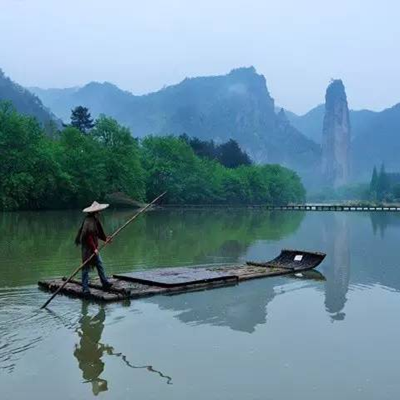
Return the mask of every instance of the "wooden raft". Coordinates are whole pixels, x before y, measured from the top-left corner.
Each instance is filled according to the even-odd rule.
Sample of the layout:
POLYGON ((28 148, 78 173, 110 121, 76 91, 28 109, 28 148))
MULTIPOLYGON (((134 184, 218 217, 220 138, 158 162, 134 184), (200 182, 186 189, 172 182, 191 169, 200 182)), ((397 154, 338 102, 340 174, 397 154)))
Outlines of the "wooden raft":
MULTIPOLYGON (((90 299, 100 301, 109 302, 146 297, 160 294, 168 295, 209 289, 237 284, 242 281, 253 279, 291 274, 295 274, 313 269, 321 263, 326 255, 321 253, 291 250, 282 250, 279 256, 269 262, 248 262, 244 265, 237 265, 207 268, 185 267, 156 269, 115 275, 109 279, 113 286, 110 290, 104 291, 97 277, 90 285, 90 299)), ((63 294, 75 297, 83 297, 81 282, 73 280, 62 289, 63 294)), ((39 281, 38 286, 46 290, 55 291, 63 284, 65 277, 47 280, 39 281)))

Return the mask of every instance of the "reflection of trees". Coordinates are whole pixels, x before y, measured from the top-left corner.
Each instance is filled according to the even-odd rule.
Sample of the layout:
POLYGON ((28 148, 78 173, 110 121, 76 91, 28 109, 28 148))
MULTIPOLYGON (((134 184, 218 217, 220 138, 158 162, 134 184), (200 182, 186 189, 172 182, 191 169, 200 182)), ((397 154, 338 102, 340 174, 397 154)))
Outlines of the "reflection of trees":
POLYGON ((361 259, 356 261, 363 266, 357 271, 356 282, 365 285, 379 284, 380 286, 390 288, 400 292, 399 255, 399 244, 400 214, 396 212, 374 212, 369 214, 369 218, 371 222, 374 235, 369 234, 365 235, 365 228, 357 230, 357 236, 363 244, 362 247, 363 252, 358 256, 361 259))
POLYGON ((331 213, 329 217, 324 219, 323 232, 324 238, 327 244, 328 251, 327 266, 324 273, 327 279, 325 294, 325 305, 327 310, 332 316, 332 320, 341 320, 345 318, 344 307, 347 300, 346 296, 348 290, 350 274, 350 256, 349 233, 347 215, 342 213, 331 213))
MULTIPOLYGON (((138 265, 148 267, 206 263, 218 261, 235 261, 245 252, 248 246, 257 240, 278 240, 298 229, 303 218, 303 213, 268 212, 261 209, 230 209, 182 210, 159 210, 150 212, 133 223, 104 252, 107 273, 129 271, 138 265)), ((43 277, 66 274, 74 268, 79 260, 79 251, 72 242, 82 219, 82 214, 78 212, 47 212, 6 213, 0 214, 0 272, 10 286, 25 283, 32 283, 43 277)), ((135 210, 103 213, 106 231, 112 232, 130 217, 135 210)))
POLYGON ((49 276, 56 266, 62 264, 63 268, 70 269, 75 265, 79 252, 75 252, 72 243, 76 226, 81 217, 79 213, 67 211, 52 211, 48 212, 28 212, 0 213, 0 272, 9 287, 23 283, 33 283, 41 276, 49 276))
POLYGON ((400 215, 388 212, 371 212, 370 217, 374 235, 375 235, 379 232, 381 238, 384 238, 385 232, 388 226, 395 226, 400 227, 400 215))
MULTIPOLYGON (((148 214, 141 225, 134 225, 128 228, 124 240, 116 243, 115 249, 119 245, 118 254, 122 257, 126 256, 133 258, 134 263, 159 266, 176 264, 178 262, 193 264, 207 262, 207 258, 221 256, 220 249, 230 247, 233 251, 229 256, 230 260, 235 259, 253 242, 260 239, 271 240, 277 240, 294 231, 299 227, 304 214, 273 213, 261 210, 236 209, 228 210, 209 210, 185 210, 155 211, 148 214)), ((227 255, 227 251, 221 253, 227 255)))

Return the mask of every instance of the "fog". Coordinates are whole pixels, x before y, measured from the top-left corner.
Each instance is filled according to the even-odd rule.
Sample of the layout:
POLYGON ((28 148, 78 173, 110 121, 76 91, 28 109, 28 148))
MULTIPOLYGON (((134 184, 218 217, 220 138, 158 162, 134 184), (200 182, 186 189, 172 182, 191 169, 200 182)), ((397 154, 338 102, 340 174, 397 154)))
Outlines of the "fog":
POLYGON ((325 89, 331 78, 342 78, 345 84, 350 106, 355 109, 366 108, 379 110, 400 101, 400 81, 397 74, 400 69, 400 55, 398 41, 400 30, 398 19, 400 4, 394 0, 338 0, 331 2, 312 0, 282 0, 278 1, 258 0, 201 0, 149 0, 145 1, 127 0, 71 0, 65 1, 43 0, 0 0, 0 68, 14 80, 26 86, 63 87, 82 85, 92 80, 109 81, 136 94, 143 94, 180 81, 186 77, 223 74, 236 67, 254 65, 258 72, 265 75, 269 89, 277 104, 301 114, 323 101, 325 89))

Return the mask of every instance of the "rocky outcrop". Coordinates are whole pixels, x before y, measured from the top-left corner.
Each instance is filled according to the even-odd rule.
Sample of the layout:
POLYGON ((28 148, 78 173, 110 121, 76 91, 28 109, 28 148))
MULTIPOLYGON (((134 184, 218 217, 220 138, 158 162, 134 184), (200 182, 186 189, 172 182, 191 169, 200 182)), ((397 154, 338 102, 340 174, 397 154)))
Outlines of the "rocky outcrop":
POLYGON ((323 125, 322 152, 322 172, 324 184, 336 188, 349 182, 350 149, 351 133, 348 105, 344 86, 342 80, 333 80, 327 88, 325 99, 325 113, 323 125))

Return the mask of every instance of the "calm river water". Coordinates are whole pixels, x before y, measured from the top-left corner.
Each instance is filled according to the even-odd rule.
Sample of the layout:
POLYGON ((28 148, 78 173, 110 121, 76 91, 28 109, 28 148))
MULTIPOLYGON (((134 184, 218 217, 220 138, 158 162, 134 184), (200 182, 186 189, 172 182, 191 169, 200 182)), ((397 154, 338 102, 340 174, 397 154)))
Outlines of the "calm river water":
MULTIPOLYGON (((152 211, 133 224, 102 255, 109 273, 166 266, 227 263, 248 260, 265 260, 275 257, 283 247, 325 251, 328 256, 318 269, 327 280, 305 280, 287 277, 256 280, 231 287, 168 297, 162 296, 112 305, 90 304, 58 295, 48 310, 38 310, 49 295, 36 287, 38 279, 68 274, 79 264, 79 252, 72 243, 82 216, 77 212, 0 213, 0 399, 5 400, 35 398, 43 400, 90 399, 96 397, 107 399, 225 400, 338 399, 397 399, 400 389, 399 369, 400 353, 400 214, 267 212, 259 210, 152 211)), ((131 212, 109 212, 104 213, 106 229, 110 232, 126 220, 131 212)))

